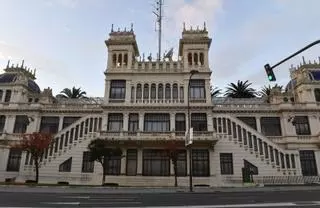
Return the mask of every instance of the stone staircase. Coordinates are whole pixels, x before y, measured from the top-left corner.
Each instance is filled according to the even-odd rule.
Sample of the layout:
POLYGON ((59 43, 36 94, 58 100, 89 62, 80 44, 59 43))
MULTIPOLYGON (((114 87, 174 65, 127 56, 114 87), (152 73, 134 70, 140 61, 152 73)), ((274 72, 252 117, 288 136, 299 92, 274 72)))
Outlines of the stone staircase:
MULTIPOLYGON (((96 137, 96 133, 100 131, 102 121, 102 117, 95 115, 90 115, 79 119, 69 126, 65 128, 56 134, 52 142, 46 150, 44 154, 41 159, 41 165, 40 170, 42 171, 44 170, 58 172, 59 165, 69 158, 73 156, 75 152, 73 151, 79 151, 79 147, 85 147, 86 148, 90 141, 96 137)), ((30 154, 26 153, 26 156, 24 166, 24 172, 31 172, 34 167, 31 159, 30 154)), ((82 154, 80 156, 82 159, 82 154)))
POLYGON ((261 171, 263 175, 301 175, 300 166, 299 153, 298 151, 286 150, 271 141, 265 136, 257 131, 238 119, 228 115, 218 115, 213 118, 213 122, 214 128, 219 136, 224 139, 221 141, 227 142, 228 148, 235 144, 236 149, 243 153, 244 157, 243 159, 248 159, 252 163, 257 166, 261 167, 268 171, 261 171))

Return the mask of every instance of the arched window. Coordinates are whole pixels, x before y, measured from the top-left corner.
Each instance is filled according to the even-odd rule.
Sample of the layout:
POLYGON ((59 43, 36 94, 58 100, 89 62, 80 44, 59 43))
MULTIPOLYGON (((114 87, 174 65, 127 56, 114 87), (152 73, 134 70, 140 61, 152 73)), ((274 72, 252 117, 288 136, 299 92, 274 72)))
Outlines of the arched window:
POLYGON ((128 54, 126 54, 128 53, 124 54, 124 65, 127 66, 128 62, 128 54))
POLYGON ((201 51, 200 56, 200 64, 203 65, 204 65, 204 55, 201 51))
POLYGON ((117 65, 120 66, 122 65, 122 54, 119 54, 118 57, 118 61, 117 65))
POLYGON ((145 99, 149 99, 149 85, 147 84, 144 85, 143 98, 145 99))
POLYGON ((315 98, 316 102, 320 102, 320 88, 315 88, 317 89, 314 89, 315 98))
POLYGON ((194 53, 194 64, 197 65, 198 65, 198 54, 196 53, 194 53))
POLYGON ((135 93, 135 88, 133 85, 131 88, 131 101, 135 100, 134 99, 135 93))
POLYGON ((182 85, 180 88, 180 101, 183 102, 184 98, 184 88, 182 85))
POLYGON ((151 87, 151 99, 156 99, 156 84, 152 84, 151 87))
POLYGON ((158 87, 158 99, 163 99, 163 84, 159 84, 158 87))
POLYGON ((166 84, 165 91, 165 99, 171 99, 171 89, 170 84, 166 84))
POLYGON ((178 85, 177 84, 173 84, 173 88, 172 95, 173 99, 178 99, 178 85))
POLYGON ((192 53, 188 53, 188 64, 191 65, 192 65, 192 53))
POLYGON ((112 59, 113 66, 117 66, 117 55, 115 54, 113 54, 112 59))
POLYGON ((137 100, 141 100, 142 96, 142 91, 141 84, 139 84, 137 85, 136 94, 136 98, 137 100))

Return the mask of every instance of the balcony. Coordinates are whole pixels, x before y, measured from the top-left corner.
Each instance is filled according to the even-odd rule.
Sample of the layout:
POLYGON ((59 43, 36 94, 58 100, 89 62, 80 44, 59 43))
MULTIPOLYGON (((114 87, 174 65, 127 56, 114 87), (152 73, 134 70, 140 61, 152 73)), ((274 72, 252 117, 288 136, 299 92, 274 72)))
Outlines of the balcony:
MULTIPOLYGON (((184 141, 185 139, 185 132, 172 131, 166 132, 150 132, 140 131, 134 132, 124 131, 118 132, 120 131, 114 132, 116 131, 101 131, 99 137, 100 138, 108 140, 125 141, 160 141, 177 140, 184 141)), ((193 135, 193 140, 196 141, 200 141, 217 142, 219 138, 217 134, 215 132, 211 131, 200 131, 198 132, 194 132, 193 135)))

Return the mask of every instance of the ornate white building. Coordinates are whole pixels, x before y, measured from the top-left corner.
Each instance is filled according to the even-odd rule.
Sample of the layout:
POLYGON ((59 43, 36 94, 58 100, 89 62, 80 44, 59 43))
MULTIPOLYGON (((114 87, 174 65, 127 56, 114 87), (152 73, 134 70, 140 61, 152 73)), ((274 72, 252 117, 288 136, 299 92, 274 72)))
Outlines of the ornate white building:
POLYGON ((110 141, 110 145, 119 144, 123 150, 125 157, 108 159, 106 182, 136 186, 173 186, 173 167, 165 151, 168 140, 174 139, 180 141, 182 150, 178 162, 179 185, 188 186, 189 160, 190 151, 184 147, 185 132, 189 125, 188 108, 190 112, 190 124, 193 128, 192 161, 192 169, 194 185, 220 186, 248 180, 248 173, 253 174, 255 179, 267 183, 274 183, 275 179, 291 178, 295 183, 302 176, 318 176, 320 171, 319 131, 320 123, 320 63, 304 63, 290 72, 292 78, 284 93, 275 87, 268 98, 236 99, 219 97, 212 99, 210 93, 210 71, 208 56, 211 40, 205 27, 197 30, 183 30, 179 45, 179 61, 174 61, 169 58, 161 61, 146 60, 140 57, 134 31, 111 31, 109 38, 105 43, 108 49, 108 60, 105 75, 105 93, 103 98, 73 99, 54 98, 50 88, 41 91, 35 81, 35 73, 22 66, 7 65, 0 77, 0 135, 0 181, 8 181, 12 179, 19 182, 35 179, 32 161, 28 153, 10 148, 10 143, 20 138, 21 133, 42 131, 54 133, 54 140, 43 156, 40 171, 40 183, 101 184, 102 170, 100 163, 89 162, 88 143, 95 138, 102 138, 110 141))

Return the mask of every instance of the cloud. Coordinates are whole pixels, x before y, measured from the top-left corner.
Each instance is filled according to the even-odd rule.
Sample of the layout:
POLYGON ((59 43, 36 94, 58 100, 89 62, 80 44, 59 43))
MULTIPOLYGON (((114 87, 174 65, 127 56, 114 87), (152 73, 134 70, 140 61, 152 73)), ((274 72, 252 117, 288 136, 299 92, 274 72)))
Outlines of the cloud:
MULTIPOLYGON (((266 82, 265 73, 262 66, 269 61, 273 64, 290 55, 307 44, 315 40, 314 38, 318 37, 320 30, 316 27, 317 23, 320 18, 320 14, 317 9, 320 5, 320 1, 309 0, 307 5, 303 1, 297 0, 272 0, 269 5, 274 9, 268 8, 262 12, 254 16, 255 18, 248 21, 241 21, 241 24, 234 28, 232 33, 237 35, 218 48, 214 48, 213 57, 215 81, 225 84, 224 78, 228 76, 228 81, 235 81, 238 79, 248 79, 258 85, 266 82)), ((290 64, 295 64, 300 62, 300 57, 296 57, 280 67, 277 68, 276 75, 280 82, 287 82, 289 78, 288 69, 290 64)), ((309 56, 313 56, 320 53, 320 48, 318 45, 318 49, 314 49, 303 53, 309 56)))
POLYGON ((56 5, 58 6, 62 6, 68 8, 74 8, 78 5, 79 1, 80 0, 46 0, 45 3, 45 5, 51 7, 56 5))

